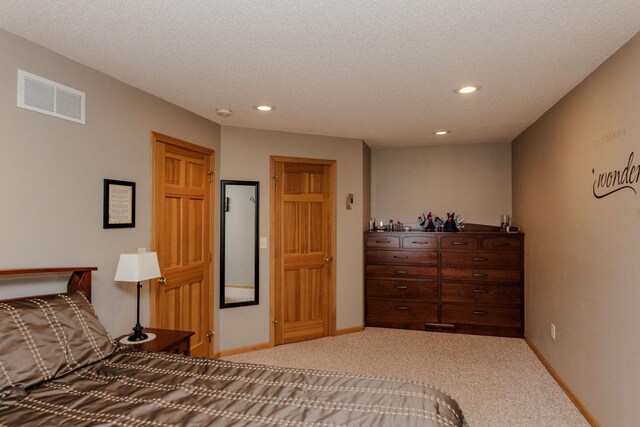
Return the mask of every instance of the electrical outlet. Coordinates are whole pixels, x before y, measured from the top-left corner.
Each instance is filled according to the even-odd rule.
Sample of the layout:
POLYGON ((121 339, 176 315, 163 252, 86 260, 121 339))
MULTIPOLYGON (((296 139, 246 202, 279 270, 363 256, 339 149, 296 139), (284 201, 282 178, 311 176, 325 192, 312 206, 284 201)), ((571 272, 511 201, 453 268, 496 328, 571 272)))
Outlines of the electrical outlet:
POLYGON ((551 323, 550 331, 552 339, 555 340, 556 340, 556 328, 555 324, 551 323))

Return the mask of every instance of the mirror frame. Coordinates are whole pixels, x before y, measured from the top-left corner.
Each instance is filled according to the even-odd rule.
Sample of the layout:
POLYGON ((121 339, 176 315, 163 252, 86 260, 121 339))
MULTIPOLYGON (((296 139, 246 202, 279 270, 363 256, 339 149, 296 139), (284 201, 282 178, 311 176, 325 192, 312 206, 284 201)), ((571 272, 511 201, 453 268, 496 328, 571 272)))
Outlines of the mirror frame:
POLYGON ((220 309, 255 305, 259 305, 259 219, 260 185, 259 181, 225 180, 221 180, 221 200, 220 209, 221 213, 220 232, 220 309), (255 188, 255 223, 254 260, 255 258, 254 273, 254 300, 229 303, 225 303, 225 250, 226 228, 226 213, 225 206, 227 194, 226 189, 227 185, 233 185, 250 186, 255 188))

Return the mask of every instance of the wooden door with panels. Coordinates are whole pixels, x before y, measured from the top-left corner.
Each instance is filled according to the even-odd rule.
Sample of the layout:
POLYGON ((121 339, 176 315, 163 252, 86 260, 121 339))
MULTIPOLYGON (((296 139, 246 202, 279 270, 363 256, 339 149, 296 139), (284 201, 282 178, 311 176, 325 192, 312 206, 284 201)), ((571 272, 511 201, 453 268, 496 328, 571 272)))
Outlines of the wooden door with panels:
POLYGON ((335 161, 281 157, 273 156, 271 160, 272 181, 271 192, 271 238, 272 242, 271 261, 271 304, 272 322, 271 343, 276 345, 335 335, 336 325, 335 268, 334 258, 335 254, 335 161))
POLYGON ((151 285, 151 321, 153 327, 166 329, 195 331, 190 342, 192 356, 213 357, 213 289, 211 269, 212 253, 212 240, 211 226, 213 215, 213 174, 214 154, 212 150, 164 135, 152 132, 153 181, 152 245, 158 256, 162 277, 151 285))

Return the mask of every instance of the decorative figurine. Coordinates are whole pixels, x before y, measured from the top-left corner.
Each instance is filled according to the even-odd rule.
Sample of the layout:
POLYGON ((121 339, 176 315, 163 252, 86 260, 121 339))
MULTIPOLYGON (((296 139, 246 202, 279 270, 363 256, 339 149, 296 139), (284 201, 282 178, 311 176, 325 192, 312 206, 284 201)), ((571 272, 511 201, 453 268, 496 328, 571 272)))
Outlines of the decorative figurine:
POLYGON ((462 231, 465 227, 464 223, 465 219, 460 216, 462 215, 456 215, 455 212, 447 213, 447 220, 445 221, 437 216, 433 219, 434 215, 429 211, 418 216, 419 225, 423 227, 424 231, 432 232, 435 231, 439 232, 443 231, 450 232, 455 232, 462 231))
POLYGON ((430 210, 428 214, 424 213, 418 217, 419 222, 420 226, 424 227, 425 232, 426 231, 435 231, 436 228, 433 221, 432 216, 432 212, 431 214, 430 210))
POLYGON ((434 225, 431 212, 430 211, 426 219, 427 224, 425 228, 425 231, 435 231, 435 225, 434 225))
POLYGON ((454 212, 450 213, 452 214, 447 213, 447 220, 444 225, 444 231, 447 232, 454 232, 459 231, 454 220, 455 216, 454 212))

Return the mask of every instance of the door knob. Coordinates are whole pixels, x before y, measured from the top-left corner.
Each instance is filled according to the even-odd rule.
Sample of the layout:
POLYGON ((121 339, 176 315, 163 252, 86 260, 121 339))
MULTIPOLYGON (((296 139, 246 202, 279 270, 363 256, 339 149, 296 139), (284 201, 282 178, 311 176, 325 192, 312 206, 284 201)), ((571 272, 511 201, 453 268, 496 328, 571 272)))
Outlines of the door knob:
POLYGON ((213 342, 212 341, 212 336, 216 334, 212 331, 210 330, 209 329, 206 335, 209 343, 213 342))
POLYGON ((158 283, 163 286, 167 285, 168 283, 168 279, 165 278, 165 277, 161 277, 158 279, 158 283))
POLYGON ((331 263, 333 261, 333 257, 332 256, 328 256, 324 258, 324 261, 327 263, 331 263))

